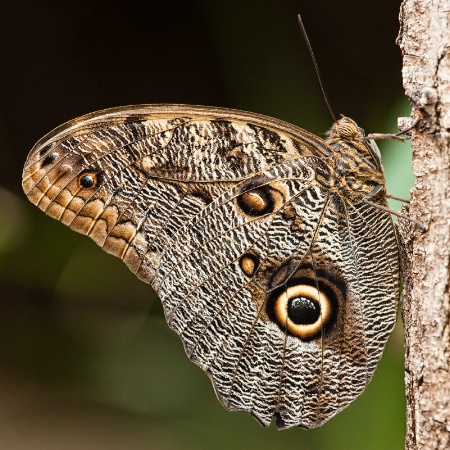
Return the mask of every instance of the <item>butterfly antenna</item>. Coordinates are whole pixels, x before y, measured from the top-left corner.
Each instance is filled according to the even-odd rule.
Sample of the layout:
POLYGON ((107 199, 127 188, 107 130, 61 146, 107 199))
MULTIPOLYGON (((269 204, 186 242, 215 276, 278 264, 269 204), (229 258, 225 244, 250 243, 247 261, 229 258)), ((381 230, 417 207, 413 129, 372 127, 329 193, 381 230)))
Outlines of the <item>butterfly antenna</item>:
POLYGON ((331 116, 332 116, 334 123, 337 120, 327 96, 326 92, 323 85, 318 66, 314 53, 301 18, 300 14, 298 14, 298 21, 301 33, 307 45, 316 73, 322 93, 324 99, 331 116))
POLYGON ((398 197, 388 194, 386 194, 385 197, 391 199, 396 200, 403 203, 409 204, 411 202, 407 199, 406 199, 398 197))
POLYGON ((398 211, 393 210, 387 207, 381 205, 377 203, 372 202, 365 199, 361 200, 366 204, 378 209, 394 215, 397 217, 405 219, 413 223, 419 228, 424 231, 426 231, 427 230, 427 226, 423 223, 412 218, 398 211))

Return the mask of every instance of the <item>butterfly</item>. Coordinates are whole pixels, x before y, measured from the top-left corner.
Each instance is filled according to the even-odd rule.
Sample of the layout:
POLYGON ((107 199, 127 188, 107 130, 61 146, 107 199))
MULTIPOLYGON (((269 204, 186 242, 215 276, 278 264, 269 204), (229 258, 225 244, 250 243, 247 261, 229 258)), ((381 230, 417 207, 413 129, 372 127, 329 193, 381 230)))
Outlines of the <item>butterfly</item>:
POLYGON ((365 389, 373 374, 396 320, 400 276, 398 243, 390 214, 386 210, 385 183, 379 150, 350 117, 342 117, 333 124, 325 140, 281 120, 237 110, 185 105, 139 105, 102 110, 65 123, 38 141, 29 154, 23 172, 23 188, 30 201, 46 213, 76 231, 92 238, 103 250, 122 259, 136 276, 153 287, 162 301, 168 325, 181 337, 187 356, 209 376, 219 400, 228 410, 248 411, 265 427, 274 420, 280 429, 295 426, 314 428, 323 424, 348 405, 365 389))

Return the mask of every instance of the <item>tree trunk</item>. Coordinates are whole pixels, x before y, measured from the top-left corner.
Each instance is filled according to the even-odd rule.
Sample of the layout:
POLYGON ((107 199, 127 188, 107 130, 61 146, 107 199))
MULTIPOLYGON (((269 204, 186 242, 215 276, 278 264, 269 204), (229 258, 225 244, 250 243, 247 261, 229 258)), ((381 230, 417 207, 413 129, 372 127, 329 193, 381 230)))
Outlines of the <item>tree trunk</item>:
POLYGON ((405 374, 407 405, 407 426, 406 449, 450 449, 450 331, 449 327, 450 309, 450 175, 449 158, 450 138, 450 0, 404 0, 400 16, 401 27, 398 42, 403 54, 403 81, 406 93, 412 102, 413 117, 421 120, 412 134, 413 156, 413 169, 416 175, 416 182, 411 194, 410 216, 426 224, 428 228, 425 232, 410 222, 403 220, 397 221, 402 246, 404 270, 404 292, 402 310, 405 332, 405 374))

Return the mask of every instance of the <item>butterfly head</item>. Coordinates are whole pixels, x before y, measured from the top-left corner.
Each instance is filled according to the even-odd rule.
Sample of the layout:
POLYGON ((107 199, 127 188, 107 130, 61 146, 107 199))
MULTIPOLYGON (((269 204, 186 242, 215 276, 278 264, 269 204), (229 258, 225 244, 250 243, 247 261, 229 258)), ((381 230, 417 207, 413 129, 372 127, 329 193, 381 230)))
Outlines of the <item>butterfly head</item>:
POLYGON ((363 129, 357 125, 357 124, 354 120, 350 118, 345 116, 341 116, 341 118, 335 122, 327 134, 327 141, 331 143, 331 142, 342 141, 342 140, 350 142, 359 142, 363 141, 365 134, 363 129))

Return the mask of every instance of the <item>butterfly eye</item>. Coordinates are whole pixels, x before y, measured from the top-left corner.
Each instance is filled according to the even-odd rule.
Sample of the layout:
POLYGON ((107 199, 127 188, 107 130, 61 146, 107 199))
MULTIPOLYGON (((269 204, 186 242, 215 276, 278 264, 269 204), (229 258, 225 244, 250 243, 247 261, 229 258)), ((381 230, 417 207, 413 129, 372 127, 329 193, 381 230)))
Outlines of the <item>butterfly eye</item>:
POLYGON ((84 188, 85 189, 90 189, 96 186, 97 184, 97 175, 94 173, 86 173, 82 175, 81 175, 78 180, 80 187, 84 188))
POLYGON ((345 139, 352 140, 357 139, 361 139, 364 134, 363 130, 351 119, 347 117, 343 117, 337 121, 335 125, 337 127, 336 130, 340 138, 345 139))
POLYGON ((334 314, 335 305, 325 292, 319 290, 314 286, 299 284, 282 290, 277 296, 273 304, 273 315, 280 327, 303 340, 308 341, 320 336, 323 329, 329 324, 334 314))

